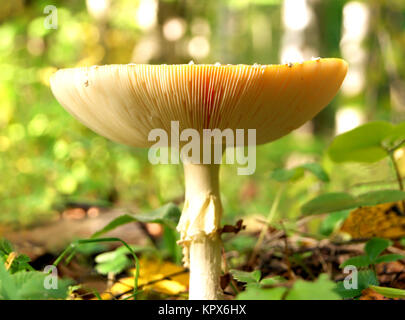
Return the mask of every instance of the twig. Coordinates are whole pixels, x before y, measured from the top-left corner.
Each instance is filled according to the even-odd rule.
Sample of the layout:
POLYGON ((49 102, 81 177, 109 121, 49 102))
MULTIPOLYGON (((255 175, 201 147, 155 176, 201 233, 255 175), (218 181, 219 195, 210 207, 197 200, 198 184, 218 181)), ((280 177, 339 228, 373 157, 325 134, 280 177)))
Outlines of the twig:
MULTIPOLYGON (((321 217, 324 215, 319 215, 315 216, 308 216, 300 218, 296 223, 296 227, 300 227, 303 225, 316 217, 321 217)), ((279 230, 277 231, 272 233, 270 237, 268 238, 267 242, 271 242, 282 237, 285 233, 285 231, 283 230, 279 230)))
POLYGON ((398 248, 392 246, 386 249, 388 250, 388 251, 396 254, 400 254, 405 256, 405 250, 402 250, 398 248))
MULTIPOLYGON (((235 296, 236 295, 240 292, 235 281, 234 280, 232 276, 231 275, 229 283, 234 292, 235 296)), ((224 267, 224 273, 227 274, 229 273, 228 268, 226 256, 225 250, 226 249, 222 248, 222 255, 224 267)))
POLYGON ((330 276, 332 271, 329 265, 326 262, 324 258, 320 249, 321 248, 317 248, 316 253, 318 254, 320 263, 321 263, 323 270, 330 276))
POLYGON ((143 232, 148 238, 151 242, 155 248, 158 248, 158 244, 154 236, 152 236, 148 229, 147 230, 146 223, 140 222, 138 222, 138 224, 143 232))
POLYGON ((290 253, 288 243, 288 236, 285 228, 283 222, 280 222, 285 234, 284 236, 285 250, 284 255, 285 253, 285 259, 288 269, 288 276, 290 280, 294 280, 295 279, 295 275, 292 269, 291 260, 290 262, 289 255, 290 253))

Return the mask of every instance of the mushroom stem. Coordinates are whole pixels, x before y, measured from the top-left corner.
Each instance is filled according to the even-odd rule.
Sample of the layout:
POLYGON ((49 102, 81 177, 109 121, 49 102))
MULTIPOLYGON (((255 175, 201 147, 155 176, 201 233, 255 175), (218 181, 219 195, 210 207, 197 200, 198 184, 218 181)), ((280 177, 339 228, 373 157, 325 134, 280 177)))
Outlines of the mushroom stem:
POLYGON ((222 291, 220 286, 221 266, 221 249, 222 245, 219 235, 212 238, 208 236, 205 236, 200 239, 190 243, 190 269, 189 292, 189 300, 217 300, 222 299, 222 291))
POLYGON ((186 187, 184 208, 177 228, 181 235, 180 242, 183 246, 184 264, 190 268, 189 297, 190 300, 217 300, 222 298, 222 292, 220 286, 221 264, 221 251, 222 245, 220 237, 218 233, 222 211, 222 207, 219 192, 219 164, 200 164, 184 163, 185 187, 186 187))

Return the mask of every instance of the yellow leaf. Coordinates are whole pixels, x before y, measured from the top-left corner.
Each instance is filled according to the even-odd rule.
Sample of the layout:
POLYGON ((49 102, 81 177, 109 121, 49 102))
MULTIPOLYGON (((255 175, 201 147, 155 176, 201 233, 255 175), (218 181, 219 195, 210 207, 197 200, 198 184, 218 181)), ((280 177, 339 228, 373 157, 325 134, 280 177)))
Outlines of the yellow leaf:
POLYGON ((18 255, 14 252, 11 252, 8 256, 7 261, 6 259, 5 266, 6 270, 9 270, 14 260, 17 256, 18 255))
POLYGON ((128 278, 123 278, 121 279, 112 286, 109 291, 113 296, 119 295, 130 290, 134 287, 134 278, 132 277, 126 277, 128 278))
POLYGON ((361 238, 380 237, 393 239, 403 237, 405 236, 405 215, 401 213, 402 203, 387 203, 370 207, 363 207, 353 210, 343 224, 340 231, 350 234, 354 238, 361 238))
MULTIPOLYGON (((101 293, 100 296, 101 300, 112 300, 114 296, 109 292, 103 292, 105 293, 101 293)), ((90 300, 100 300, 96 297, 95 297, 90 300)))
POLYGON ((176 281, 168 280, 164 280, 158 282, 152 286, 152 289, 156 291, 170 295, 174 295, 178 294, 187 290, 186 286, 176 281))
MULTIPOLYGON (((161 293, 171 295, 175 295, 188 290, 188 282, 189 276, 183 267, 174 264, 170 262, 166 262, 153 259, 144 259, 140 259, 140 266, 138 282, 138 286, 142 286, 142 290, 146 291, 151 290, 161 293)), ((120 279, 106 292, 101 295, 102 299, 112 299, 113 296, 118 296, 133 289, 134 283, 135 268, 130 270, 132 276, 120 279)))

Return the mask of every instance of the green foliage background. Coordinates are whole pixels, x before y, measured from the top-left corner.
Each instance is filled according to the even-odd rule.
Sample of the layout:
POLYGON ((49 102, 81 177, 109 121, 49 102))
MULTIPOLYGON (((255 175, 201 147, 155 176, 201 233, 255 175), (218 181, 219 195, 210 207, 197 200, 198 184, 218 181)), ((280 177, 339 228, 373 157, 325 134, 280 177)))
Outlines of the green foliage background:
MULTIPOLYGON (((68 199, 89 202, 101 200, 141 210, 149 210, 169 201, 181 199, 183 192, 181 167, 174 165, 151 166, 147 159, 147 150, 131 148, 108 141, 92 132, 70 116, 53 97, 48 84, 49 74, 60 68, 99 64, 138 62, 132 60, 134 48, 145 39, 152 38, 156 40, 158 48, 148 63, 186 63, 193 58, 184 48, 193 35, 192 26, 196 20, 204 21, 209 27, 208 39, 211 50, 206 58, 197 59, 195 63, 256 63, 267 64, 279 62, 284 29, 282 23, 282 0, 223 0, 219 1, 175 0, 157 0, 157 23, 152 31, 143 29, 134 18, 142 1, 118 0, 111 1, 107 18, 101 21, 91 16, 84 0, 52 1, 58 10, 58 29, 44 29, 44 8, 50 1, 6 0, 0 7, 0 224, 31 225, 51 218, 68 199), (186 24, 185 33, 178 43, 169 42, 162 33, 164 23, 171 17, 181 18, 186 24), (255 37, 260 33, 259 43, 255 37)), ((338 96, 331 105, 314 120, 312 133, 298 131, 276 142, 257 149, 257 170, 253 176, 236 176, 236 166, 223 166, 221 174, 221 188, 226 215, 225 220, 238 215, 253 214, 266 214, 280 184, 270 179, 271 170, 296 163, 321 161, 334 182, 326 186, 309 175, 289 187, 281 200, 279 215, 287 217, 299 215, 299 205, 322 190, 340 191, 357 182, 370 179, 370 172, 354 167, 333 165, 324 154, 324 149, 332 139, 335 113, 343 105, 353 105, 364 113, 365 119, 402 120, 402 110, 392 106, 393 92, 393 86, 403 86, 405 39, 405 3, 399 0, 385 1, 371 0, 366 2, 373 14, 369 34, 364 43, 370 67, 366 70, 367 87, 355 97, 338 96), (379 41, 379 37, 387 36, 390 41, 390 52, 379 41)), ((331 0, 327 1, 312 1, 316 22, 311 34, 316 34, 316 40, 309 34, 305 40, 314 45, 322 56, 340 56, 339 42, 341 38, 343 6, 349 1, 331 0)))

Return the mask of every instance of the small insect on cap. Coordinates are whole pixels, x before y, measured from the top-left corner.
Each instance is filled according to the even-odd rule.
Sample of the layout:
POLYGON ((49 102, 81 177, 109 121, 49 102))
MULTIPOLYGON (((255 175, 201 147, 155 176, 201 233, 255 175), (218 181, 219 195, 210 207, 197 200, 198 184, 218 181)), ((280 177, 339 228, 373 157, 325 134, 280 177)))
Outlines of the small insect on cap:
POLYGON ((328 104, 338 91, 347 72, 347 64, 344 60, 331 58, 313 60, 300 63, 281 65, 154 65, 135 64, 99 66, 59 70, 51 78, 51 87, 54 95, 63 107, 84 124, 96 132, 114 141, 137 147, 150 147, 154 142, 148 141, 148 134, 153 129, 160 128, 170 132, 171 121, 178 121, 180 130, 191 128, 201 131, 205 129, 256 129, 256 138, 257 144, 265 143, 282 137, 311 119, 328 104))

